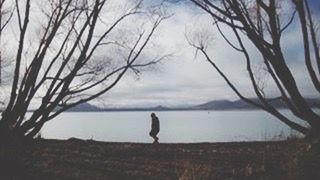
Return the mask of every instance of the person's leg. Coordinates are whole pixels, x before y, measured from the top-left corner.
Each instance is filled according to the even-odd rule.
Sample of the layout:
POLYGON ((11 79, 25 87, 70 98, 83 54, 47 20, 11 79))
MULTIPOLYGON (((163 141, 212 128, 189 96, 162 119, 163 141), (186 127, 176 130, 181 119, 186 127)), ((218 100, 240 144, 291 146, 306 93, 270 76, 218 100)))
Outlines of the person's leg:
POLYGON ((155 131, 154 134, 155 143, 158 143, 159 137, 158 139, 157 135, 159 132, 160 131, 155 131))
POLYGON ((157 137, 157 135, 159 131, 154 133, 156 134, 154 135, 157 141, 160 139, 157 137))
POLYGON ((156 136, 154 131, 152 129, 149 134, 154 140, 156 140, 156 136))
POLYGON ((158 139, 160 138, 157 137, 157 133, 159 132, 152 130, 151 131, 149 134, 154 140, 153 144, 154 142, 155 144, 158 143, 158 139))

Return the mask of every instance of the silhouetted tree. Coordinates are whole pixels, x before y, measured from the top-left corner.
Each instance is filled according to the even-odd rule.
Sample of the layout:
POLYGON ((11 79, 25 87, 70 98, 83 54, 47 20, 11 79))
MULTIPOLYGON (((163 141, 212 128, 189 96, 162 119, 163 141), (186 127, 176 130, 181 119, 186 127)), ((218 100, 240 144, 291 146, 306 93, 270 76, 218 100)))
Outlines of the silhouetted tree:
POLYGON ((257 102, 244 96, 230 80, 229 78, 207 53, 207 48, 206 41, 200 37, 188 37, 189 43, 205 56, 206 60, 213 66, 237 95, 244 101, 268 112, 290 127, 304 134, 307 134, 313 137, 320 137, 320 115, 315 112, 310 106, 298 88, 297 82, 287 64, 290 59, 286 59, 281 42, 285 30, 292 26, 293 22, 297 19, 300 26, 302 41, 304 48, 304 61, 307 68, 306 81, 310 80, 316 90, 320 93, 320 88, 319 73, 320 67, 319 44, 313 17, 307 0, 278 1, 273 0, 191 0, 195 5, 199 7, 211 16, 215 22, 214 24, 222 36, 231 47, 245 56, 247 71, 251 81, 253 89, 259 101, 257 102), (273 106, 260 88, 252 68, 252 58, 244 41, 244 36, 251 41, 263 58, 263 62, 268 73, 275 84, 280 95, 277 99, 281 99, 287 106, 295 116, 305 121, 308 125, 303 125, 290 120, 273 106), (231 28, 237 43, 233 42, 221 29, 221 24, 231 28), (292 6, 291 11, 291 16, 286 19, 283 14, 285 7, 289 7, 292 6))
POLYGON ((15 22, 10 21, 12 28, 17 31, 19 37, 13 43, 17 49, 14 63, 15 67, 13 75, 10 98, 0 120, 0 139, 4 140, 12 138, 33 137, 38 133, 45 123, 54 118, 62 112, 70 108, 98 97, 102 95, 114 87, 129 70, 138 73, 140 68, 155 64, 165 56, 152 58, 148 57, 149 61, 144 60, 143 52, 159 24, 166 18, 163 7, 153 6, 148 10, 144 9, 142 1, 133 1, 123 6, 111 4, 117 1, 97 0, 59 0, 37 1, 27 0, 23 1, 15 0, 15 22), (39 105, 30 116, 26 117, 27 111, 31 104, 39 105), (36 28, 39 22, 41 30, 36 28), (28 45, 27 39, 32 39, 28 45))

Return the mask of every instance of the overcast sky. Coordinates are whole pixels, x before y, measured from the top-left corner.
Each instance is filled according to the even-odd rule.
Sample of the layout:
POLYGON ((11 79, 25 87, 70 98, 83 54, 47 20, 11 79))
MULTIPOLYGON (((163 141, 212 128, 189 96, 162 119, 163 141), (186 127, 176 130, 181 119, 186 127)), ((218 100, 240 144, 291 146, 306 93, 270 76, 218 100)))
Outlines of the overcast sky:
MULTIPOLYGON (((255 97, 248 76, 245 63, 244 56, 231 48, 222 38, 217 31, 212 25, 212 19, 205 13, 191 4, 177 3, 168 5, 168 14, 172 14, 172 17, 164 21, 157 30, 156 34, 152 38, 152 43, 149 44, 152 50, 151 54, 173 54, 168 58, 154 68, 142 72, 139 77, 131 73, 126 74, 122 80, 112 89, 104 95, 91 103, 101 106, 114 107, 146 107, 162 105, 165 106, 185 106, 203 103, 213 100, 227 99, 232 100, 238 99, 234 92, 228 87, 226 83, 209 63, 207 63, 201 53, 196 54, 196 50, 187 43, 186 36, 191 32, 208 31, 210 34, 208 52, 210 56, 245 96, 250 97, 255 97)), ((305 97, 314 97, 317 95, 307 74, 304 62, 299 25, 294 23, 291 28, 287 29, 282 39, 282 47, 286 57, 287 63, 294 74, 299 87, 305 97)), ((254 71, 263 74, 261 70, 261 56, 250 43, 249 41, 245 40, 252 59, 256 63, 253 66, 254 71)), ((266 93, 268 97, 273 97, 279 94, 273 84, 268 77, 264 77, 262 81, 266 83, 266 93)), ((320 12, 320 0, 309 0, 313 8, 314 12, 320 12)), ((222 30, 231 40, 234 39, 232 32, 226 26, 221 26, 222 30)), ((15 39, 17 32, 13 31, 8 39, 15 39)), ((160 1, 150 0, 145 0, 150 4, 160 1)), ((121 0, 125 3, 133 2, 132 0, 121 0)), ((121 2, 119 1, 110 1, 113 2, 121 2)))
MULTIPOLYGON (((208 16, 197 9, 183 4, 170 5, 169 12, 174 12, 174 16, 162 23, 158 30, 153 43, 157 45, 156 51, 160 51, 164 53, 175 53, 171 58, 158 65, 156 70, 148 71, 144 71, 139 78, 128 73, 119 84, 105 95, 97 101, 105 106, 114 107, 155 106, 159 105, 170 106, 177 106, 203 103, 211 100, 228 99, 238 99, 219 75, 204 59, 200 52, 195 58, 195 50, 187 42, 184 34, 192 29, 200 30, 207 29, 211 31, 214 38, 208 51, 214 60, 225 72, 238 87, 241 92, 248 97, 254 97, 253 93, 250 89, 250 82, 245 68, 244 57, 229 47, 219 35, 214 28, 210 26, 212 20, 208 16)), ((300 88, 305 96, 312 97, 317 96, 306 74, 306 70, 303 61, 303 52, 301 49, 300 32, 294 26, 286 32, 282 40, 283 46, 290 68, 294 72, 300 88)), ((267 93, 269 97, 276 96, 278 92, 272 88, 273 84, 268 83, 268 76, 265 80, 267 83, 267 93)), ((247 43, 251 47, 250 51, 254 60, 259 61, 260 57, 258 53, 247 43)), ((223 31, 232 38, 232 34, 226 27, 222 27, 223 31)), ((319 3, 315 0, 313 6, 319 8, 319 3)), ((258 62, 255 69, 259 70, 259 64, 258 62)))

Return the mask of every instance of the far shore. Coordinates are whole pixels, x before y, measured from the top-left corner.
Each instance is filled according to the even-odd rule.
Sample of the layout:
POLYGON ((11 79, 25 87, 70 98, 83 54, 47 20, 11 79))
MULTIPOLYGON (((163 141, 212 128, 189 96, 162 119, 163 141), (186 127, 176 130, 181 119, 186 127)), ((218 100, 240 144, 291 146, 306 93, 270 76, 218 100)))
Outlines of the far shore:
MULTIPOLYGON (((235 109, 190 109, 178 108, 176 109, 162 109, 164 110, 158 109, 109 109, 90 111, 84 111, 86 110, 80 111, 74 111, 72 110, 68 111, 64 111, 68 113, 73 112, 162 112, 179 111, 208 111, 212 112, 217 111, 264 111, 262 110, 257 108, 253 108, 235 109)), ((278 110, 289 110, 291 109, 285 108, 278 108, 278 110)), ((36 110, 29 110, 26 112, 33 112, 36 110)), ((320 108, 314 108, 316 110, 320 108)), ((0 112, 2 112, 1 110, 0 112)))

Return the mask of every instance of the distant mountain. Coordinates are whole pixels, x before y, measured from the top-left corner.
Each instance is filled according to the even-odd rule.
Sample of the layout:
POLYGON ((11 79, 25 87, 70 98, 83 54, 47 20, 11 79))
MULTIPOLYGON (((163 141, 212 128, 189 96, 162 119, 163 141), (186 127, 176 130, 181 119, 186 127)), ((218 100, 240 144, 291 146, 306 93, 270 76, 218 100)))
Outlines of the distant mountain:
POLYGON ((232 109, 236 109, 243 106, 242 103, 238 102, 235 102, 227 100, 213 100, 215 101, 210 101, 206 103, 194 106, 192 109, 207 110, 215 110, 232 109))
MULTIPOLYGON (((68 112, 87 112, 110 111, 164 111, 187 110, 245 110, 258 109, 258 108, 241 100, 232 101, 228 100, 213 100, 215 101, 210 101, 202 104, 186 107, 171 107, 161 106, 161 105, 153 107, 135 108, 100 108, 96 106, 86 103, 81 104, 68 110, 68 112)), ((277 100, 270 100, 270 104, 279 109, 282 109, 287 108, 285 104, 279 99, 275 99, 277 100)), ((320 108, 320 99, 310 98, 306 100, 310 105, 313 108, 320 108)), ((250 99, 253 101, 257 103, 259 103, 259 99, 250 99)))
POLYGON ((164 106, 159 105, 159 106, 152 107, 148 107, 132 108, 107 108, 101 110, 105 111, 165 111, 176 110, 176 108, 171 108, 164 106))
MULTIPOLYGON (((238 110, 244 109, 242 110, 249 109, 258 109, 257 107, 247 103, 242 100, 231 101, 227 100, 214 100, 216 101, 212 101, 202 104, 191 107, 191 109, 200 110, 231 110, 240 109, 238 110)), ((274 100, 271 100, 268 102, 276 108, 280 109, 287 108, 287 107, 282 100, 278 99, 274 100)), ((320 108, 320 99, 310 98, 306 100, 309 103, 312 108, 316 108, 316 107, 320 108)), ((250 99, 253 101, 257 103, 260 103, 258 99, 250 99)))
POLYGON ((104 109, 99 109, 101 108, 95 106, 88 103, 84 103, 80 104, 74 107, 69 109, 68 112, 94 112, 101 111, 104 109))
POLYGON ((165 106, 158 105, 160 106, 157 106, 153 108, 150 109, 153 110, 158 110, 163 111, 164 110, 168 110, 173 109, 165 106))

